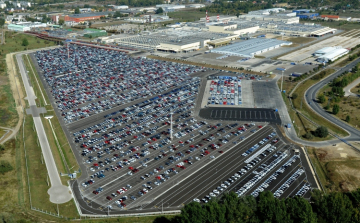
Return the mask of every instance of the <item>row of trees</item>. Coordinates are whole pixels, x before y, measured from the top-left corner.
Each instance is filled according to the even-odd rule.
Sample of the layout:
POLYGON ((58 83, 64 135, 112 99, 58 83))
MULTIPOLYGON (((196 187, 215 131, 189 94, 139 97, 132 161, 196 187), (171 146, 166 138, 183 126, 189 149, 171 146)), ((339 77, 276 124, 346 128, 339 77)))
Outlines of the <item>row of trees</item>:
POLYGON ((268 223, 272 222, 301 223, 331 223, 360 222, 360 190, 345 194, 337 192, 326 195, 316 189, 311 198, 311 202, 301 197, 281 199, 274 198, 272 193, 268 191, 263 192, 256 198, 249 196, 238 198, 234 192, 225 195, 220 199, 211 199, 209 203, 201 205, 201 204, 194 202, 188 204, 181 210, 181 214, 169 220, 163 217, 156 218, 154 223, 160 222, 185 223, 204 223, 208 222, 227 223, 233 223, 237 222, 248 223, 268 223))

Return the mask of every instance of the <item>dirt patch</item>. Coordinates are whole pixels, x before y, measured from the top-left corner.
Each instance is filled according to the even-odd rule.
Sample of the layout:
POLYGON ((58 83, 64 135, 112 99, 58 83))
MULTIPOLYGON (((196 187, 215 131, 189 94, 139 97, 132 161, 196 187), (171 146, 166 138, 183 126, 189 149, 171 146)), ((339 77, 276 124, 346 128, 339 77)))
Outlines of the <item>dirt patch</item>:
POLYGON ((330 146, 321 148, 315 150, 316 157, 321 166, 322 170, 325 174, 326 179, 325 186, 330 191, 340 191, 345 192, 355 190, 360 187, 360 153, 351 147, 344 143, 340 143, 335 146, 330 146))
POLYGON ((3 76, 0 76, 0 86, 5 85, 8 83, 7 78, 3 76))

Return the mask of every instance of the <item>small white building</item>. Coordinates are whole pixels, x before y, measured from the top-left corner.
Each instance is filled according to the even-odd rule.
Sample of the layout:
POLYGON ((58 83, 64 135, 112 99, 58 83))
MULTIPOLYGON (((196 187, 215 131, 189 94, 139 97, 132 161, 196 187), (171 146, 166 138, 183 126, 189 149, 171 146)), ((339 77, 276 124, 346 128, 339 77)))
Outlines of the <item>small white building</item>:
POLYGON ((2 9, 6 8, 6 6, 5 2, 0 1, 0 8, 2 9))
POLYGON ((159 4, 161 5, 156 5, 156 8, 161 8, 166 11, 173 10, 177 10, 186 8, 185 7, 185 5, 181 5, 165 4, 159 4))
POLYGON ((113 5, 113 8, 116 10, 121 10, 128 9, 130 8, 126 5, 121 5, 119 6, 113 5))
MULTIPOLYGON (((22 7, 31 7, 31 2, 23 1, 21 1, 20 4, 22 7)), ((19 7, 20 7, 20 6, 19 5, 19 7)))
POLYGON ((190 8, 202 8, 206 6, 203 4, 191 4, 187 6, 190 8))

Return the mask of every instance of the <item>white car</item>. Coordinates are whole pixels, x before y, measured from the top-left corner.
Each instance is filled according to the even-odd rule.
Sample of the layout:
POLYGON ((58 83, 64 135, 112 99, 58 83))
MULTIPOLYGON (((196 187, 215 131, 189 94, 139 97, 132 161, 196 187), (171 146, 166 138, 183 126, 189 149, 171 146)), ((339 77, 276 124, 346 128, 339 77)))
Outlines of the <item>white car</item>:
POLYGON ((226 189, 228 187, 224 184, 219 185, 221 186, 221 187, 226 189))
POLYGON ((196 160, 200 160, 200 158, 199 157, 195 157, 196 160))
POLYGON ((210 156, 211 159, 215 159, 215 156, 211 155, 213 156, 210 156))
POLYGON ((216 197, 216 195, 212 192, 211 192, 208 194, 212 197, 216 197))
POLYGON ((214 193, 218 195, 220 192, 218 190, 214 189, 213 192, 214 193))
POLYGON ((196 198, 194 198, 193 201, 196 202, 200 203, 200 200, 196 198))
POLYGON ((126 187, 131 188, 133 187, 129 184, 127 184, 126 187))
POLYGON ((132 175, 134 174, 130 171, 126 174, 131 175, 132 175))

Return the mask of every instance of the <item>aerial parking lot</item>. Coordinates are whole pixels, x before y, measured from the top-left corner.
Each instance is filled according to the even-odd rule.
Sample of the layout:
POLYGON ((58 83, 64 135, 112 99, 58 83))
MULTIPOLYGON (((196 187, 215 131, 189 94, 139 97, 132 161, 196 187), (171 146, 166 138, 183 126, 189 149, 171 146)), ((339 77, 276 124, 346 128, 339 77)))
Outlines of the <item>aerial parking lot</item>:
MULTIPOLYGON (((133 58, 122 52, 92 47, 78 46, 71 44, 68 52, 66 47, 45 51, 37 51, 31 58, 37 62, 37 67, 45 88, 51 99, 68 140, 81 167, 82 173, 81 177, 72 183, 72 189, 82 211, 90 214, 119 213, 177 209, 192 201, 207 203, 211 197, 218 197, 226 191, 234 191, 240 196, 250 194, 257 197, 262 190, 270 190, 279 198, 298 195, 308 197, 311 190, 316 184, 302 150, 283 138, 277 126, 281 121, 279 116, 271 109, 263 109, 237 110, 240 108, 209 108, 197 110, 198 95, 208 96, 198 92, 205 78, 204 68, 194 66, 148 59, 140 57, 133 58)), ((227 102, 234 95, 239 103, 239 87, 232 92, 231 83, 224 82, 230 90, 227 102)))

